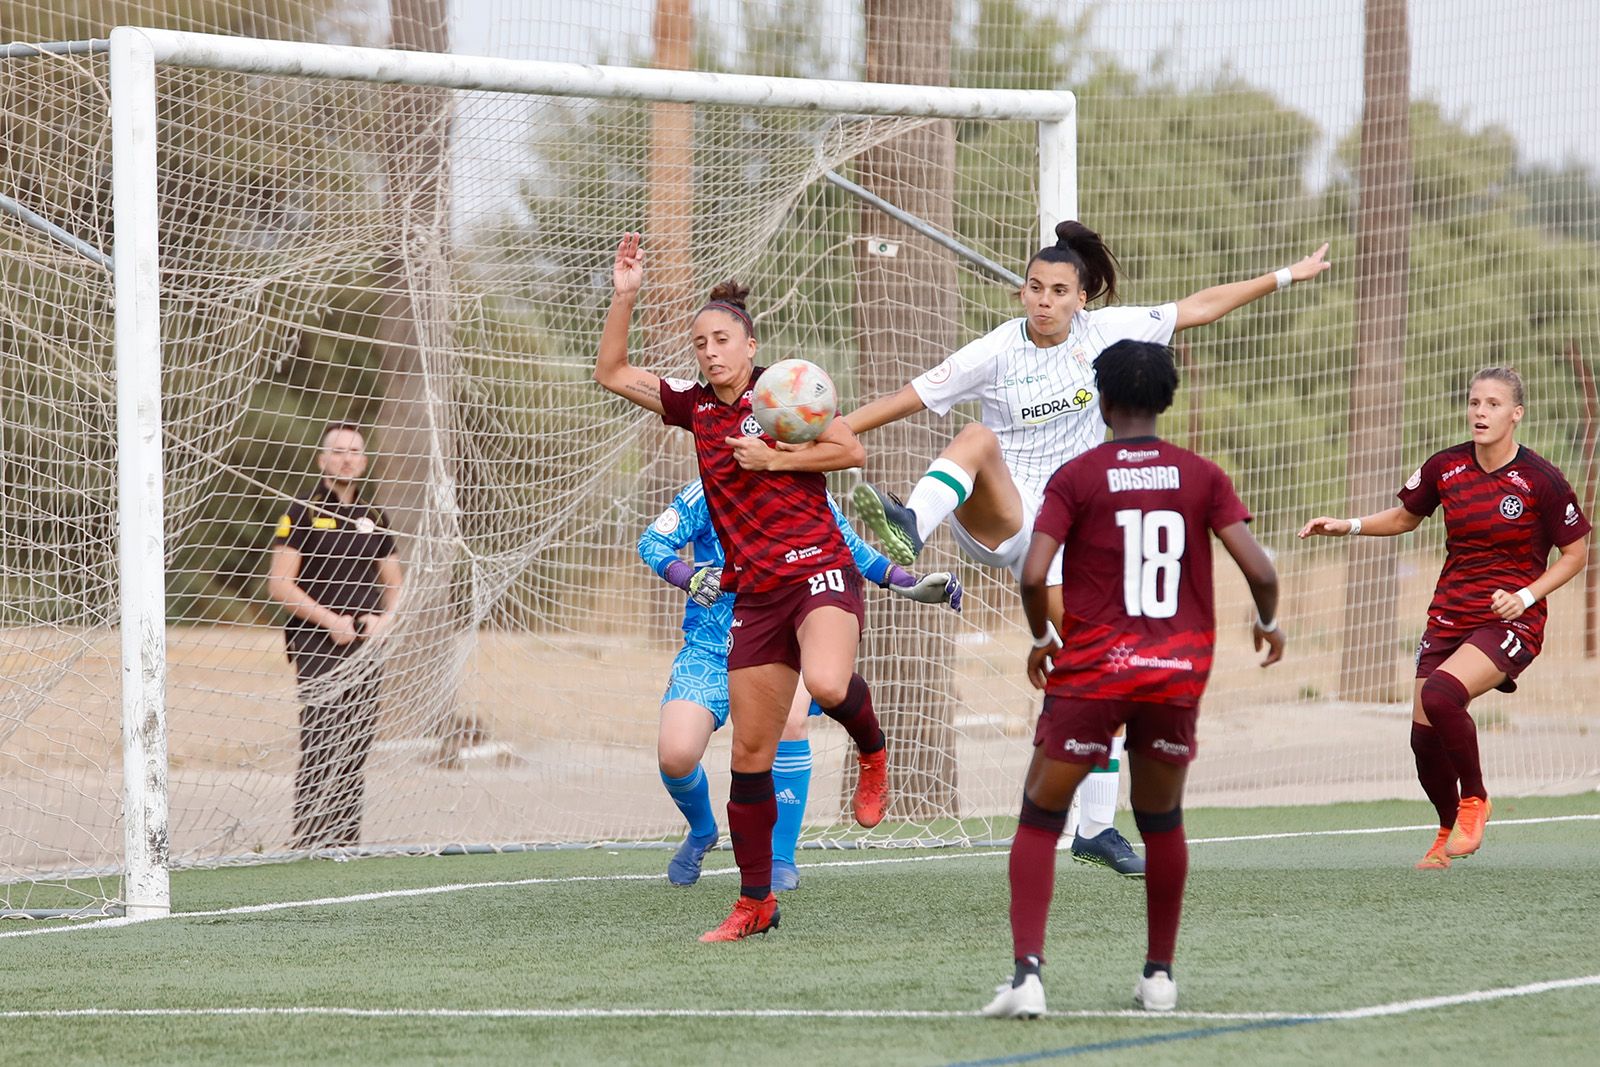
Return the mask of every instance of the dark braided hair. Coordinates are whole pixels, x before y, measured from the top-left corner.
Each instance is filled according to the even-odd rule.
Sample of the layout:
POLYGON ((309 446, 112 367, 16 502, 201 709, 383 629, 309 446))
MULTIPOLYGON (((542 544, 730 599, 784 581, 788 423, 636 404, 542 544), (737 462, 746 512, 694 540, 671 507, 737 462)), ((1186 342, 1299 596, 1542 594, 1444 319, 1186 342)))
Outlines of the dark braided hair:
POLYGON ((1029 269, 1037 261, 1071 264, 1075 267, 1090 302, 1104 296, 1109 302, 1116 299, 1118 261, 1099 234, 1077 220, 1067 220, 1058 224, 1055 229, 1057 240, 1056 244, 1040 249, 1028 262, 1029 269))
POLYGON ((1106 403, 1121 410, 1136 414, 1158 415, 1170 408, 1178 383, 1178 374, 1172 351, 1167 345, 1124 339, 1104 349, 1094 362, 1097 387, 1106 403))

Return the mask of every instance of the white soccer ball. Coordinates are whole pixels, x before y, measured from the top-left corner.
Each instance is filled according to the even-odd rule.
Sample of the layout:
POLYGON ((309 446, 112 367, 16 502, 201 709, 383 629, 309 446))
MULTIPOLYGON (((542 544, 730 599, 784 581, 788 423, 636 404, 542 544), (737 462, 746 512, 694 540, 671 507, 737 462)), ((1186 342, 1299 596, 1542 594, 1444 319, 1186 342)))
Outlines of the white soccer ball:
POLYGON ((813 440, 824 431, 837 412, 837 392, 831 379, 821 367, 805 359, 786 359, 773 364, 763 372, 754 387, 751 400, 753 416, 768 435, 787 443, 800 443, 813 440))

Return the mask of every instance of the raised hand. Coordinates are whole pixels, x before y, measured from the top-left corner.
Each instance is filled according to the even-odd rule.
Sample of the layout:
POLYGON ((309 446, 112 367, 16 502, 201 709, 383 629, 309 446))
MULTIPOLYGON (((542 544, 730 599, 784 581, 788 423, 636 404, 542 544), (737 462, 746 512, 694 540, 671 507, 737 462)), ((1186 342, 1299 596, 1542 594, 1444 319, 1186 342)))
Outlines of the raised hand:
POLYGON ((1324 259, 1330 247, 1326 242, 1313 253, 1301 259, 1290 267, 1291 276, 1297 283, 1311 280, 1330 268, 1332 264, 1324 259))
POLYGON ((613 279, 614 291, 618 296, 631 296, 638 293, 642 285, 643 265, 643 255, 640 245, 642 236, 635 231, 624 234, 619 243, 613 269, 613 279))

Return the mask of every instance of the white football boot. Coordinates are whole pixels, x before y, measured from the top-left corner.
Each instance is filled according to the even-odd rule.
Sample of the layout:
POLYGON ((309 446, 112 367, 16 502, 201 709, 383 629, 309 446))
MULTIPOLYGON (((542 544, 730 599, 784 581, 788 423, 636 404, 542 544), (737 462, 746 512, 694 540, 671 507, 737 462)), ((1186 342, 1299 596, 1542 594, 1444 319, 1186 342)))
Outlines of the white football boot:
POLYGON ((1177 987, 1175 982, 1166 971, 1157 971, 1153 976, 1139 978, 1133 992, 1133 999, 1136 1006, 1144 1010, 1163 1012, 1175 1009, 1177 1002, 1177 987))
POLYGON ((1008 981, 996 987, 996 995, 982 1010, 981 1015, 992 1018, 1017 1018, 1032 1019, 1046 1015, 1045 995, 1040 977, 1036 974, 1027 974, 1021 986, 1014 986, 1008 981))

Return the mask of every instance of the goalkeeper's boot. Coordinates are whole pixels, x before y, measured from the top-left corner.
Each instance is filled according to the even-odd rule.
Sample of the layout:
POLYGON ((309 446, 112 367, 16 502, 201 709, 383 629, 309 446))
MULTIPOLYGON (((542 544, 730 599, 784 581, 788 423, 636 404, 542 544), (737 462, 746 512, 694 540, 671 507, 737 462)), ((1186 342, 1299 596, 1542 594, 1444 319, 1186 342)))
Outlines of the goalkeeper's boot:
POLYGON ((1441 870, 1450 868, 1450 859, 1445 850, 1448 837, 1452 831, 1448 828, 1440 828, 1433 843, 1422 859, 1415 864, 1415 870, 1441 870))
POLYGON ((874 753, 857 755, 860 771, 852 804, 855 820, 861 827, 870 828, 876 826, 883 818, 888 793, 887 764, 887 749, 883 748, 874 753))
POLYGON ((784 892, 797 889, 799 884, 799 876, 796 864, 774 858, 771 867, 771 888, 774 893, 784 892))
POLYGON ((775 895, 769 892, 766 898, 759 901, 741 894, 730 915, 717 928, 702 935, 699 939, 703 943, 726 942, 735 941, 758 934, 763 934, 779 925, 780 915, 775 895))
POLYGON ((1009 981, 996 987, 994 998, 980 1011, 983 1016, 991 1018, 1036 1019, 1046 1014, 1046 1000, 1040 976, 1036 973, 1022 975, 1020 983, 1009 981))
POLYGON ((672 885, 687 886, 695 884, 700 879, 704 855, 716 846, 718 838, 715 833, 705 837, 699 837, 691 833, 685 839, 670 862, 667 871, 668 880, 672 885))
POLYGON ((1125 877, 1145 877, 1145 861, 1118 830, 1112 827, 1091 838, 1075 835, 1071 848, 1072 858, 1078 862, 1103 866, 1125 877))
POLYGON ((1452 859, 1464 857, 1475 853, 1481 845, 1486 825, 1491 813, 1492 806, 1487 798, 1463 797, 1459 802, 1456 822, 1445 843, 1445 855, 1452 859))
POLYGON ((1151 976, 1141 976, 1132 992, 1135 1006, 1147 1011, 1165 1012, 1175 1009, 1177 1002, 1177 987, 1169 972, 1157 969, 1151 976))
POLYGON ((874 532, 891 561, 903 567, 911 567, 923 546, 923 540, 919 534, 916 515, 894 494, 882 492, 868 482, 861 482, 853 491, 852 498, 856 511, 874 532))

